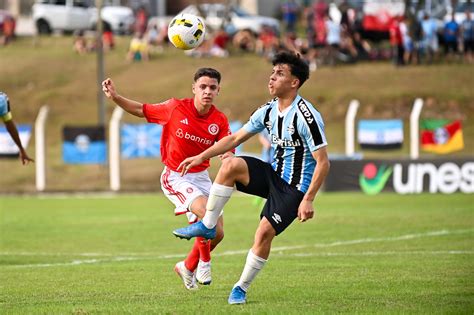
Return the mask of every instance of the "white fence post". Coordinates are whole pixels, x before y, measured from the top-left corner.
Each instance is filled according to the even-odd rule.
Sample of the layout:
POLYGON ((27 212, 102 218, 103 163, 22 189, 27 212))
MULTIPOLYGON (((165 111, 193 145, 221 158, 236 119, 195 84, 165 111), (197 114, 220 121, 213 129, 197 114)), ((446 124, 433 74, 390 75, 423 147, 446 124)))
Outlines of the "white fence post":
POLYGON ((410 117, 410 159, 419 159, 419 119, 423 105, 423 101, 421 98, 417 98, 414 103, 412 111, 410 117))
POLYGON ((349 105, 348 112, 347 110, 345 121, 345 150, 346 156, 353 156, 355 152, 354 138, 355 130, 354 132, 355 126, 355 118, 360 104, 358 100, 352 100, 349 105))
POLYGON ((110 142, 109 165, 110 169, 110 189, 114 191, 120 191, 120 122, 124 113, 123 109, 117 106, 114 110, 111 118, 109 126, 110 142))
POLYGON ((46 186, 46 161, 45 157, 46 153, 45 144, 45 126, 47 118, 49 111, 49 107, 46 105, 44 105, 41 107, 35 122, 35 157, 36 179, 36 187, 37 191, 44 191, 46 186))

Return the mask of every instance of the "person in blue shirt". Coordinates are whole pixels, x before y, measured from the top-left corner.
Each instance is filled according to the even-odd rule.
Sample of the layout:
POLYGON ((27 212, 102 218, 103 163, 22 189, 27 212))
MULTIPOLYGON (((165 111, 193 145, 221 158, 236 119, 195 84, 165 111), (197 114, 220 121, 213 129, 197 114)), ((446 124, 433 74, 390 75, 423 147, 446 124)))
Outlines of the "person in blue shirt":
POLYGON ((260 222, 256 231, 254 243, 247 256, 246 263, 240 278, 233 288, 228 299, 229 304, 246 304, 246 293, 253 280, 266 263, 269 256, 272 242, 275 236, 281 234, 297 217, 301 223, 314 217, 313 201, 329 171, 329 162, 326 148, 327 144, 322 117, 311 103, 299 95, 299 89, 309 76, 309 67, 299 56, 289 52, 280 52, 273 59, 273 69, 269 79, 268 88, 273 99, 256 110, 245 125, 237 132, 222 139, 200 154, 186 159, 180 164, 179 169, 184 174, 194 166, 207 159, 223 153, 265 130, 270 134, 270 139, 274 154, 270 164, 256 158, 243 156, 224 160, 211 189, 204 218, 198 223, 173 231, 174 236, 187 239, 198 236, 212 239, 215 234, 215 227, 219 214, 230 197, 235 187, 240 191, 267 199, 260 215, 260 222))
POLYGON ((461 29, 462 29, 462 33, 464 52, 465 59, 468 63, 472 63, 474 60, 474 20, 471 19, 471 15, 470 11, 466 11, 466 19, 463 21, 461 29))
POLYGON ((458 51, 458 41, 460 33, 460 28, 458 24, 455 20, 455 17, 453 12, 451 20, 445 24, 443 34, 444 46, 444 50, 446 58, 450 58, 451 59, 453 54, 456 55, 458 51))
POLYGON ((0 118, 4 123, 7 130, 13 140, 19 149, 19 156, 22 163, 24 166, 30 162, 34 162, 34 160, 29 157, 26 152, 22 145, 19 135, 18 131, 14 122, 13 119, 10 108, 10 102, 8 96, 4 93, 0 91, 0 118))

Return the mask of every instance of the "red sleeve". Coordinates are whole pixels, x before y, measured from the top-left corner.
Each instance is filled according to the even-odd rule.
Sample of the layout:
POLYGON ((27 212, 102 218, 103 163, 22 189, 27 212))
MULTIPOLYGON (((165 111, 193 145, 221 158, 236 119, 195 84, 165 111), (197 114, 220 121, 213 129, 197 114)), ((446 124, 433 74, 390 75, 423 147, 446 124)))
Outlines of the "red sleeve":
POLYGON ((159 123, 157 124, 165 125, 169 120, 173 111, 179 104, 178 100, 174 99, 170 99, 164 102, 155 104, 143 104, 143 111, 144 115, 148 122, 153 123, 159 123))
MULTIPOLYGON (((223 114, 221 114, 221 125, 219 129, 220 130, 218 136, 217 134, 218 141, 220 140, 228 135, 232 134, 229 123, 226 116, 223 114)), ((234 155, 235 153, 235 148, 232 150, 231 151, 234 155)))

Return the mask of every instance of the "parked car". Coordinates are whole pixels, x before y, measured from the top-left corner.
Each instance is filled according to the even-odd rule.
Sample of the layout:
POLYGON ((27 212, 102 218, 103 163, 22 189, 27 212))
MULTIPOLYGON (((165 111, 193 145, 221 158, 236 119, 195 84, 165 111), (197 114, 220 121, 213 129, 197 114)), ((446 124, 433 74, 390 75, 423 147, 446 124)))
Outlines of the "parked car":
MULTIPOLYGON (((263 26, 268 26, 273 28, 278 34, 280 29, 279 21, 275 18, 250 14, 240 7, 234 6, 229 6, 229 22, 236 30, 249 29, 255 33, 259 33, 263 26)), ((224 4, 211 4, 208 3, 204 4, 200 4, 199 7, 205 18, 206 25, 214 29, 220 28, 223 24, 225 16, 226 8, 224 4)), ((200 15, 198 8, 194 5, 189 5, 179 13, 187 13, 196 15, 200 15)))
POLYGON ((6 21, 11 22, 11 29, 8 30, 8 32, 11 32, 11 35, 14 35, 16 23, 15 18, 9 12, 4 10, 0 10, 0 34, 4 35, 4 25, 6 21))
MULTIPOLYGON (((37 0, 32 8, 34 21, 39 34, 49 34, 56 30, 67 32, 72 32, 78 30, 86 30, 95 28, 98 20, 98 11, 91 0, 37 0)), ((134 22, 133 12, 130 8, 122 6, 111 6, 105 5, 102 10, 102 19, 106 28, 110 28, 115 33, 123 34, 130 33, 134 22)))

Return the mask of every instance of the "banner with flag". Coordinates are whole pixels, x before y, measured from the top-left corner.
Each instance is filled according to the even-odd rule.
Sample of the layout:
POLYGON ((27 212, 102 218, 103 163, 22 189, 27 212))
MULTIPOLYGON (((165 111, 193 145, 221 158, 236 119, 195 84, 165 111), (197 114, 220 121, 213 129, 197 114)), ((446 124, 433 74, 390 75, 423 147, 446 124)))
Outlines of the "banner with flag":
MULTIPOLYGON (((11 137, 7 130, 5 126, 1 125, 0 128, 0 157, 18 157, 19 153, 19 149, 11 137)), ((31 125, 22 124, 20 125, 16 125, 21 143, 22 143, 23 148, 27 148, 31 137, 32 129, 31 125)))
POLYGON ((162 126, 157 124, 123 124, 121 128, 121 156, 126 159, 145 158, 155 158, 160 156, 160 143, 162 131, 162 126))
POLYGON ((460 120, 452 121, 445 119, 425 119, 421 121, 421 148, 425 151, 440 154, 445 154, 464 149, 464 143, 463 139, 462 126, 460 120))
POLYGON ((105 139, 105 130, 104 126, 65 126, 63 130, 63 159, 65 163, 72 164, 105 164, 107 160, 107 151, 105 139))
POLYGON ((398 119, 393 119, 391 120, 360 120, 358 123, 358 130, 357 137, 359 143, 363 149, 397 149, 401 148, 404 139, 403 128, 403 121, 398 119))

